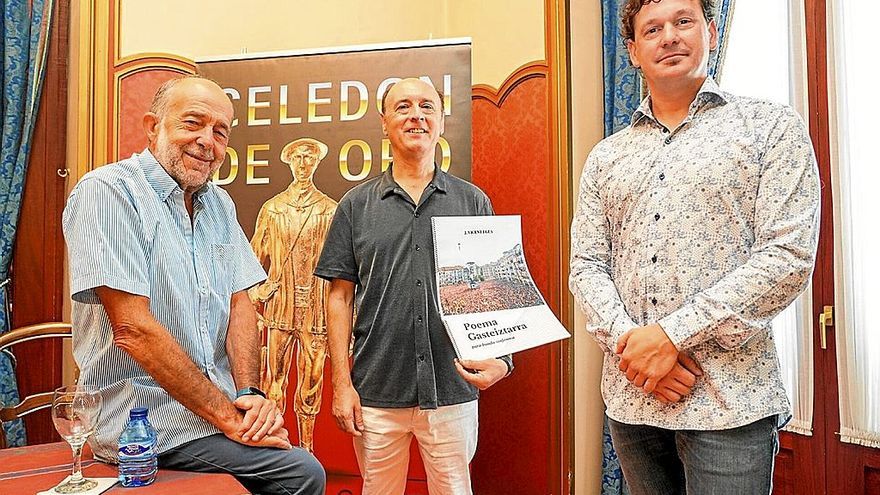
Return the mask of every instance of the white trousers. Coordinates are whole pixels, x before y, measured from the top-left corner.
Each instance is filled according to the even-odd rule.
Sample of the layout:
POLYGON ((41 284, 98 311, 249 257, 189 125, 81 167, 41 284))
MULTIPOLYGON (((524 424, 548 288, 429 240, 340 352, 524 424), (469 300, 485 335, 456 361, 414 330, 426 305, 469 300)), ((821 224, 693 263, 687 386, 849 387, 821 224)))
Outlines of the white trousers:
POLYGON ((362 412, 365 429, 360 437, 353 437, 356 454, 361 474, 364 480, 363 495, 404 495, 409 459, 410 446, 413 436, 417 441, 427 476, 428 489, 431 495, 472 495, 469 465, 476 451, 478 432, 478 402, 474 400, 466 403, 442 407, 432 410, 422 410, 417 407, 405 408, 383 408, 363 407, 362 412))

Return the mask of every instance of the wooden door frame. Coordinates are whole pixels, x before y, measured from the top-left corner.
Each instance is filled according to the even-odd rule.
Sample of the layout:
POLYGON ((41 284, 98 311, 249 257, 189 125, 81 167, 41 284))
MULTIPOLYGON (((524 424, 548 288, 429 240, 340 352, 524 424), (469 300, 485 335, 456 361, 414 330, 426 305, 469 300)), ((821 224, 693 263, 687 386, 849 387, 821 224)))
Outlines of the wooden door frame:
POLYGON ((839 436, 840 418, 835 329, 832 325, 824 329, 819 325, 818 316, 826 306, 835 304, 834 236, 830 138, 829 83, 829 48, 827 40, 828 0, 804 0, 810 134, 819 167, 820 181, 822 185, 821 200, 820 234, 812 286, 813 295, 814 403, 813 437, 782 433, 782 447, 795 453, 795 474, 792 478, 794 493, 821 493, 846 495, 867 493, 866 478, 868 466, 880 467, 880 450, 841 442, 839 436), (821 347, 823 329, 826 333, 827 349, 821 347))
MULTIPOLYGON (((804 0, 809 132, 818 164, 821 188, 821 205, 820 234, 815 267, 812 279, 813 363, 814 391, 812 437, 785 432, 780 435, 781 451, 791 455, 793 471, 785 481, 793 489, 793 493, 814 494, 825 493, 828 482, 826 462, 828 421, 826 400, 832 392, 825 379, 829 372, 834 373, 833 345, 827 349, 821 349, 821 328, 818 321, 818 316, 825 305, 833 304, 833 220, 830 174, 830 161, 828 123, 828 102, 825 0, 804 0)), ((833 342, 833 336, 829 336, 829 342, 833 342)))
MULTIPOLYGON (((69 37, 69 2, 55 1, 53 7, 46 70, 25 180, 20 214, 14 247, 11 275, 12 326, 17 327, 40 322, 61 321, 64 296, 63 266, 65 257, 65 247, 61 230, 61 216, 66 194, 67 166, 66 162, 69 37)), ((34 393, 50 391, 61 385, 64 351, 60 341, 26 342, 14 350, 17 361, 16 376, 21 397, 34 393)), ((24 420, 29 444, 59 441, 47 409, 27 416, 24 420)))
MULTIPOLYGON (((814 294, 813 315, 818 315, 825 305, 835 305, 834 238, 830 141, 830 123, 828 78, 829 70, 828 62, 829 58, 827 38, 828 0, 805 0, 807 37, 808 71, 810 94, 810 130, 820 167, 820 178, 822 182, 822 208, 819 247, 813 285, 814 294)), ((816 385, 824 389, 823 395, 817 395, 815 417, 824 420, 825 457, 824 470, 826 493, 834 495, 868 494, 866 482, 869 468, 880 473, 880 450, 842 442, 839 435, 840 423, 839 392, 835 327, 826 328, 827 349, 822 350, 815 346, 820 359, 816 361, 816 385)), ((818 343, 822 329, 816 320, 814 342, 818 343)), ((874 480, 870 488, 876 488, 880 480, 874 480)))

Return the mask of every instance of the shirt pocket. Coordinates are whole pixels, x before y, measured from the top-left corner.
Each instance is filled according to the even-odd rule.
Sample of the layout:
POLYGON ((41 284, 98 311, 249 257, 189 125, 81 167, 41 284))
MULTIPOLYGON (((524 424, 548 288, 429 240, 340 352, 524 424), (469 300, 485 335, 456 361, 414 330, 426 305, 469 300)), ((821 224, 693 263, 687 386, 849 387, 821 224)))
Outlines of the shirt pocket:
POLYGON ((233 278, 235 274, 234 264, 235 256, 235 246, 232 244, 220 243, 213 243, 210 251, 212 270, 212 287, 217 294, 224 298, 230 294, 233 283, 233 278))

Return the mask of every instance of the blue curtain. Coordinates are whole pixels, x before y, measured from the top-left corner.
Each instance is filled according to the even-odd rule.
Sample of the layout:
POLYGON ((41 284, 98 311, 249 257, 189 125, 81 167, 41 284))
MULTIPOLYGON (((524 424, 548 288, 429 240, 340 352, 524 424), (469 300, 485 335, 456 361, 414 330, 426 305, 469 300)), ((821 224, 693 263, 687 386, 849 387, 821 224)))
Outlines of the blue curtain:
MULTIPOLYGON (((47 56, 52 6, 53 0, 2 0, 3 19, 0 51, 3 55, 2 94, 2 136, 0 140, 0 285, 0 334, 10 329, 8 310, 9 306, 7 292, 12 254, 32 136, 36 119, 47 56)), ((16 404, 19 399, 12 359, 6 354, 0 354, 0 403, 7 405, 16 404)), ((7 438, 11 446, 25 445, 26 440, 23 425, 19 421, 9 423, 6 428, 7 438)))
MULTIPOLYGON (((621 6, 626 0, 602 0, 604 92, 604 133, 606 137, 620 130, 628 125, 642 98, 642 84, 639 71, 631 65, 626 47, 621 36, 619 14, 621 6)), ((613 447, 606 417, 604 425, 602 495, 619 495, 628 493, 616 454, 613 447)), ((716 18, 719 34, 718 48, 710 55, 709 74, 717 79, 720 78, 726 44, 726 35, 732 16, 734 0, 720 0, 718 4, 718 11, 716 18)))
POLYGON ((722 0, 718 2, 718 11, 715 19, 718 31, 718 46, 714 52, 710 55, 709 70, 709 75, 720 83, 724 57, 726 51, 727 39, 727 35, 733 15, 733 8, 735 0, 722 0))
POLYGON ((629 122, 632 115, 639 105, 641 93, 641 79, 639 73, 630 63, 628 52, 621 36, 619 16, 620 8, 626 0, 602 0, 602 11, 603 28, 602 37, 603 42, 604 94, 604 133, 606 137, 625 127, 629 122))

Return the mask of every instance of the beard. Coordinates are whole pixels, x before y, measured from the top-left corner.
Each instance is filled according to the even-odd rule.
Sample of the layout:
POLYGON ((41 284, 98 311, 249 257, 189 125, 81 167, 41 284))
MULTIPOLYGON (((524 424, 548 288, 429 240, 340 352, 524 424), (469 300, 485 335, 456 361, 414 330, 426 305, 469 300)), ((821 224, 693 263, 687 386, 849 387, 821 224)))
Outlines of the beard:
POLYGON ((219 169, 221 162, 215 159, 213 151, 193 143, 182 146, 170 143, 165 132, 160 132, 156 145, 156 159, 184 191, 195 191, 204 186, 212 175, 219 169), (201 160, 208 161, 210 165, 207 172, 196 169, 189 169, 184 164, 184 154, 188 154, 201 160))

